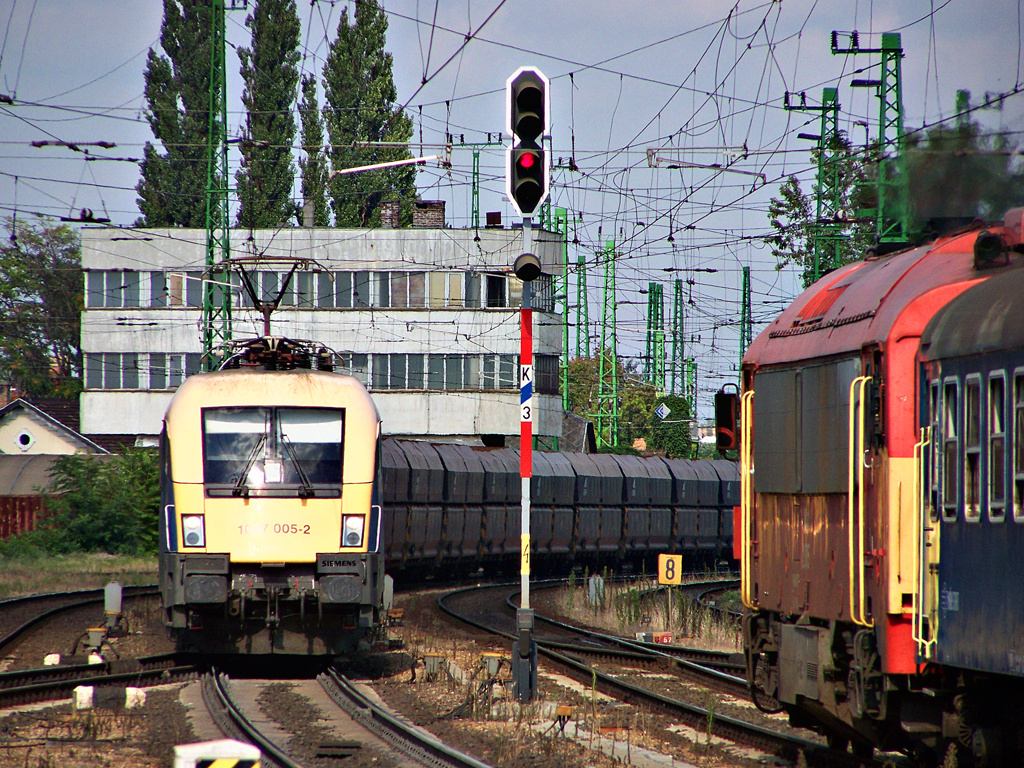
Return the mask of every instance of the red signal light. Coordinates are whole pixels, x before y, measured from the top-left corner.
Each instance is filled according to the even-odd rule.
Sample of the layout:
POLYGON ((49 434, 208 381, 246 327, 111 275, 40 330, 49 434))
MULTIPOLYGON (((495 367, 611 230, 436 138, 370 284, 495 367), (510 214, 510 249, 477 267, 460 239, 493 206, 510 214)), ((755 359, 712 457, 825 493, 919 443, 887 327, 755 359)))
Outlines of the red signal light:
POLYGON ((537 157, 535 154, 528 152, 524 152, 519 156, 518 161, 519 166, 525 169, 528 169, 533 167, 537 161, 537 157))

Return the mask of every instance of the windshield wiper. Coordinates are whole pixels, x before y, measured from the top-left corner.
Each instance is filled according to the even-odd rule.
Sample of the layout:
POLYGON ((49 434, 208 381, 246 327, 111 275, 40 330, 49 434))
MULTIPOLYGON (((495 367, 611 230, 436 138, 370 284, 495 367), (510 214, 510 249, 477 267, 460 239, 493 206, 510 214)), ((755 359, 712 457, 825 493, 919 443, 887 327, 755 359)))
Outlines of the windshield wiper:
POLYGON ((267 436, 264 432, 254 446, 249 455, 245 466, 242 472, 239 476, 232 491, 231 495, 249 497, 249 489, 246 483, 249 473, 266 444, 267 440, 267 436))
POLYGON ((299 497, 309 497, 315 495, 313 487, 299 459, 292 443, 282 430, 281 441, 285 448, 285 452, 292 460, 296 468, 302 487, 302 491, 299 497))

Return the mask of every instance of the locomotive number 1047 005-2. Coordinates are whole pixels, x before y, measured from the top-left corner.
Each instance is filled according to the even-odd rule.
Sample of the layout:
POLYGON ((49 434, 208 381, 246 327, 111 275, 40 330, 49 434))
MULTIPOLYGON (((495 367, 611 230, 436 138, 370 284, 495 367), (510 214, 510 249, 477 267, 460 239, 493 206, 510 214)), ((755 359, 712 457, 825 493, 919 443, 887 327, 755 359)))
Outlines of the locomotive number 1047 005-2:
POLYGON ((311 532, 311 527, 307 524, 302 525, 294 523, 249 523, 236 526, 241 535, 277 534, 290 534, 309 535, 311 532))

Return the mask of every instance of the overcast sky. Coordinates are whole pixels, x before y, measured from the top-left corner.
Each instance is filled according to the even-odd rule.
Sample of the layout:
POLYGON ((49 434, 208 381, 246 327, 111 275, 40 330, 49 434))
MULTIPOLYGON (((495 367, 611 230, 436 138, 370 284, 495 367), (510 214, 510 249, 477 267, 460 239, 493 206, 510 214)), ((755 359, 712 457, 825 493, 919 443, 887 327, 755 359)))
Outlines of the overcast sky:
MULTIPOLYGON (((494 140, 504 128, 504 80, 520 65, 536 65, 552 80, 552 153, 563 167, 553 172, 553 202, 569 210, 580 245, 570 251, 594 264, 596 251, 613 238, 619 251, 620 352, 642 354, 647 282, 663 281, 670 315, 673 279, 687 279, 687 332, 704 392, 735 376, 742 266, 752 267, 754 320, 762 324, 799 290, 794 270, 776 271, 762 239, 767 230, 766 203, 787 173, 811 182, 810 143, 796 134, 817 132, 817 115, 782 110, 784 91, 805 91, 809 102, 819 103, 823 86, 838 86, 842 126, 857 144, 877 135, 878 101, 868 89, 850 89, 850 79, 878 77, 879 55, 831 55, 830 32, 859 30, 861 47, 877 47, 883 30, 902 34, 904 115, 909 129, 952 117, 957 89, 968 89, 977 105, 986 92, 1014 93, 1021 85, 1021 0, 964 0, 727 2, 674 0, 562 2, 534 0, 389 0, 388 50, 393 54, 399 98, 415 120, 414 138, 432 146, 456 136, 450 171, 428 165, 418 176, 422 198, 447 200, 449 226, 469 227, 472 151, 457 144, 494 140), (700 168, 649 168, 648 151, 698 167, 732 162, 733 174, 700 168), (573 155, 579 172, 564 169, 573 155)), ((143 116, 143 69, 148 49, 157 46, 164 5, 156 0, 0 0, 0 94, 13 98, 13 105, 0 105, 0 214, 68 216, 85 207, 126 227, 138 217, 134 190, 142 148, 151 135, 143 116), (80 142, 94 160, 65 148, 29 146, 41 140, 80 142), (114 149, 84 146, 97 140, 117 143, 114 149)), ((302 71, 319 73, 346 2, 302 1, 302 71)), ((513 217, 503 193, 504 154, 500 146, 482 149, 481 209, 513 217)), ((1012 133, 1019 144, 1024 126, 1024 96, 1014 94, 997 109, 973 113, 988 128, 1012 133)), ((239 135, 241 83, 233 50, 228 54, 230 133, 239 135)), ((244 9, 228 12, 228 38, 232 46, 249 44, 244 9)), ((590 269, 591 319, 600 317, 600 275, 590 269)))

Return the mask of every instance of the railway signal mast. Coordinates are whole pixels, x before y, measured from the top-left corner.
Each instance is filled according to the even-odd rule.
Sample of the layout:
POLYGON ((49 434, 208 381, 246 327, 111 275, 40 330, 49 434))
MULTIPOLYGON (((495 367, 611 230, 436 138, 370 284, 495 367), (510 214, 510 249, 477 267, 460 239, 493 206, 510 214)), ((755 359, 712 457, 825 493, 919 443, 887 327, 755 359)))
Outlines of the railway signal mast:
POLYGON ((533 404, 532 281, 542 274, 540 259, 532 253, 532 218, 549 194, 549 168, 542 142, 550 127, 549 81, 537 68, 520 67, 506 81, 506 129, 512 138, 506 153, 506 194, 517 214, 522 217, 523 252, 515 261, 513 270, 522 283, 520 375, 521 393, 521 601, 517 616, 518 639, 513 645, 512 669, 516 696, 522 702, 531 701, 537 686, 537 649, 533 637, 534 615, 529 602, 530 547, 530 483, 532 475, 532 428, 535 415, 533 404))

